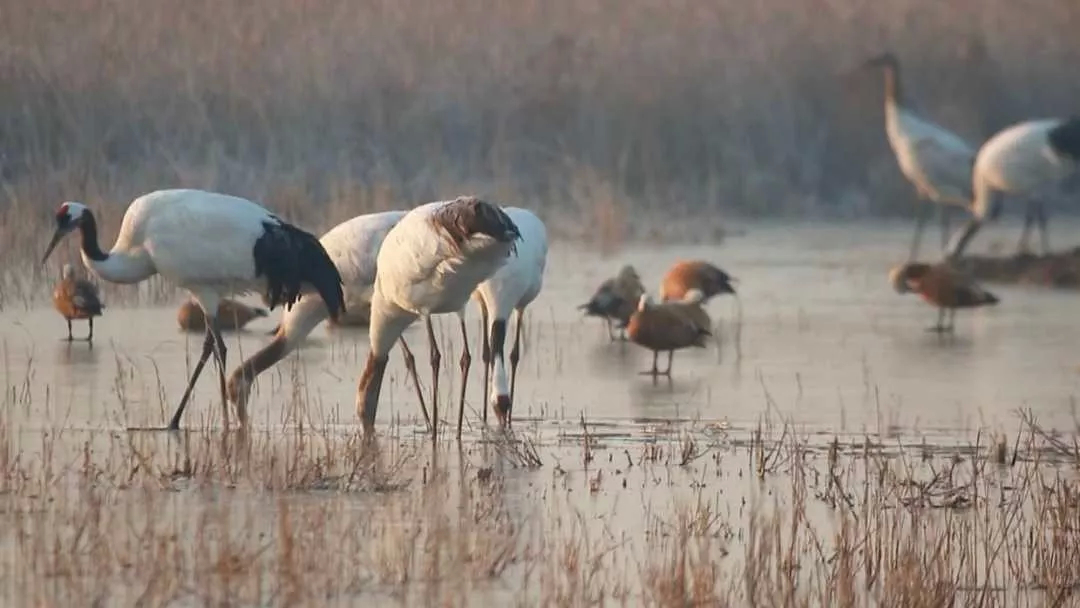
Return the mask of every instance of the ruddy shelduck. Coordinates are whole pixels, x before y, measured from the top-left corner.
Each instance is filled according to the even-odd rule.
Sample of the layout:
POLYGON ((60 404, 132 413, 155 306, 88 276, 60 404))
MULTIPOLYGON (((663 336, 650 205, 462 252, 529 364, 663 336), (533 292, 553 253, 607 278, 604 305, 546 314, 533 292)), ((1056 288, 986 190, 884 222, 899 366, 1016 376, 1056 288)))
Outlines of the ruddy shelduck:
POLYGON ((686 300, 653 304, 647 294, 642 294, 639 299, 638 307, 629 320, 627 330, 630 341, 653 351, 653 362, 652 369, 642 374, 671 376, 673 351, 691 347, 705 347, 706 340, 710 335, 711 321, 702 307, 703 293, 695 289, 688 292, 686 300), (668 351, 668 365, 666 371, 660 373, 657 363, 659 351, 668 351))
POLYGON ((663 302, 684 300, 691 289, 700 291, 704 302, 717 295, 730 294, 735 296, 736 292, 732 284, 736 280, 719 268, 709 262, 698 260, 676 262, 667 272, 662 279, 660 287, 660 298, 663 302))
POLYGON ((920 295, 922 299, 938 308, 938 323, 927 330, 936 332, 952 332, 954 328, 956 310, 962 308, 972 308, 997 304, 999 299, 976 284, 970 277, 943 263, 933 265, 924 263, 910 262, 891 269, 889 277, 891 284, 898 293, 914 292, 920 295), (948 312, 948 324, 944 323, 948 312))
POLYGON ((54 307, 65 319, 67 323, 69 342, 73 340, 72 327, 72 319, 88 320, 89 332, 86 341, 92 343, 93 335, 93 318, 101 315, 104 307, 100 299, 97 286, 88 280, 76 276, 73 264, 64 264, 60 280, 54 289, 53 296, 54 307))
MULTIPOLYGON (((217 315, 218 328, 222 331, 234 331, 242 329, 253 320, 268 316, 268 311, 264 308, 250 306, 229 298, 223 298, 219 303, 217 315)), ((178 308, 177 319, 179 327, 184 331, 197 332, 206 332, 206 317, 200 305, 192 299, 188 299, 178 308)))

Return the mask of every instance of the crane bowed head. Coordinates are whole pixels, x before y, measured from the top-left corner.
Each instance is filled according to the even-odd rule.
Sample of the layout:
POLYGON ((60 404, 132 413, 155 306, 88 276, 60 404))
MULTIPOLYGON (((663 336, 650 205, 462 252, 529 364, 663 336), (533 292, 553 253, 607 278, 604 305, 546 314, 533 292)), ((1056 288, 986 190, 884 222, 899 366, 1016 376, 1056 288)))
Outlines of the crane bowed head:
POLYGON ((65 202, 59 206, 55 215, 56 225, 56 229, 50 242, 42 259, 43 264, 45 262, 56 246, 66 235, 75 230, 87 212, 86 206, 77 202, 65 202))

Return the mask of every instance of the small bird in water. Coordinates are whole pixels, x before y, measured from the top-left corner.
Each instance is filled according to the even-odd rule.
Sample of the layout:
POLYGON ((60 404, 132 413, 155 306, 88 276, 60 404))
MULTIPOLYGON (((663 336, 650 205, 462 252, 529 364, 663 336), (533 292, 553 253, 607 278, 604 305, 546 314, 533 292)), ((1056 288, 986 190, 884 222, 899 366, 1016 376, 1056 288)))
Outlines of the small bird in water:
POLYGON ((721 269, 706 261, 677 261, 667 272, 662 279, 660 287, 660 297, 662 301, 679 301, 684 299, 691 290, 697 290, 701 292, 704 302, 717 295, 729 294, 736 295, 736 291, 732 285, 735 279, 721 269))
MULTIPOLYGON (((228 298, 223 298, 218 305, 217 320, 219 329, 223 331, 233 331, 241 329, 256 318, 266 317, 269 313, 265 308, 249 306, 228 298)), ((180 306, 177 315, 177 320, 180 328, 185 331, 206 332, 206 319, 203 310, 195 300, 189 299, 180 306)))
POLYGON ((891 269, 889 276, 890 282, 896 291, 901 294, 912 292, 919 294, 922 299, 938 308, 938 323, 927 330, 941 333, 954 331, 955 311, 960 308, 972 308, 997 304, 999 299, 976 284, 972 278, 943 263, 931 265, 925 263, 909 262, 891 269), (944 324, 948 312, 948 325, 944 324))
POLYGON ((625 265, 619 271, 617 275, 604 281, 597 289, 589 301, 577 308, 585 311, 586 316, 594 316, 603 318, 606 322, 610 339, 614 341, 613 321, 618 323, 617 327, 624 332, 630 318, 637 308, 639 299, 645 292, 641 279, 633 266, 625 265))
POLYGON ((670 301, 657 305, 652 303, 648 294, 642 294, 639 299, 638 307, 629 320, 627 328, 630 341, 653 351, 653 368, 643 374, 670 376, 674 351, 690 347, 705 347, 707 339, 710 335, 711 321, 701 305, 704 300, 703 292, 695 289, 688 292, 686 299, 679 301, 670 301), (657 360, 659 351, 668 351, 668 368, 663 373, 658 370, 657 360))
POLYGON ((74 267, 70 264, 64 264, 62 268, 61 280, 55 287, 53 294, 53 301, 55 309, 66 319, 68 330, 68 341, 73 341, 72 326, 72 319, 84 319, 88 321, 89 331, 86 341, 92 343, 93 335, 93 318, 101 315, 104 307, 100 299, 97 286, 88 280, 76 277, 74 267))

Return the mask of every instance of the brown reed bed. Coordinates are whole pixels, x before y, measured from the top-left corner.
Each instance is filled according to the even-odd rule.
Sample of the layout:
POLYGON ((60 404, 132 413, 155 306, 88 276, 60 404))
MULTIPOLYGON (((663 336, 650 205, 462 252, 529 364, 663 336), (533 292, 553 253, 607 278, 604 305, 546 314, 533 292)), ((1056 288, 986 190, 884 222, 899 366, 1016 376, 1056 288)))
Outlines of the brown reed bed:
POLYGON ((579 432, 550 437, 525 421, 512 436, 495 432, 459 445, 448 432, 433 451, 429 440, 393 424, 372 444, 348 427, 293 422, 240 435, 202 426, 177 436, 104 430, 22 429, 12 423, 22 399, 17 385, 6 391, 0 433, 1 580, 10 602, 45 606, 93 603, 270 605, 380 603, 467 605, 490 602, 537 605, 1018 606, 1071 605, 1080 578, 1080 464, 1071 438, 1041 427, 1028 413, 1021 413, 1019 430, 1007 441, 978 434, 970 443, 929 446, 889 436, 842 437, 816 444, 783 421, 742 430, 695 422, 657 426, 650 435, 621 440, 582 418, 579 432))

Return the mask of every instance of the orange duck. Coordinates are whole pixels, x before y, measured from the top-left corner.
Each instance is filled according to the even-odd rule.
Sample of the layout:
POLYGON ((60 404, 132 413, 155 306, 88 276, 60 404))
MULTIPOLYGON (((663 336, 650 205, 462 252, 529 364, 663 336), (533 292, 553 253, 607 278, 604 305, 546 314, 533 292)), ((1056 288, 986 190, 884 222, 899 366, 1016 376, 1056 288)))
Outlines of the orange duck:
POLYGON ((893 268, 890 272, 890 282, 898 293, 914 292, 920 295, 922 299, 938 308, 938 323, 927 330, 938 332, 953 332, 955 324, 955 314, 957 309, 978 307, 997 304, 999 299, 976 284, 972 278, 943 263, 933 265, 924 263, 910 262, 893 268), (946 324, 946 314, 948 314, 948 324, 946 324))
POLYGON ((74 267, 70 264, 64 264, 62 268, 61 281, 54 287, 53 298, 54 307, 67 321, 68 334, 67 341, 73 341, 72 326, 72 320, 79 319, 84 319, 88 321, 89 331, 86 341, 92 343, 93 335, 93 318, 101 315, 104 307, 100 299, 97 286, 88 280, 76 277, 74 267))
POLYGON ((701 306, 704 296, 697 289, 689 291, 686 299, 682 301, 653 304, 647 294, 641 295, 637 309, 629 319, 627 330, 630 341, 653 351, 653 368, 643 374, 671 376, 673 351, 691 347, 705 347, 706 340, 711 334, 710 329, 711 323, 707 314, 701 306), (669 356, 667 370, 661 373, 658 368, 658 355, 659 351, 667 351, 669 356))
POLYGON ((728 294, 736 295, 736 291, 732 285, 735 279, 719 268, 705 261, 677 261, 667 272, 662 279, 660 287, 660 297, 663 302, 683 300, 690 290, 697 290, 701 292, 704 302, 717 295, 728 294))
MULTIPOLYGON (((224 331, 241 329, 254 319, 268 316, 268 311, 264 308, 249 306, 231 299, 221 299, 217 315, 220 330, 224 331)), ((204 313, 199 304, 190 298, 182 304, 178 311, 177 318, 179 326, 182 330, 194 332, 206 332, 206 321, 204 313)))

